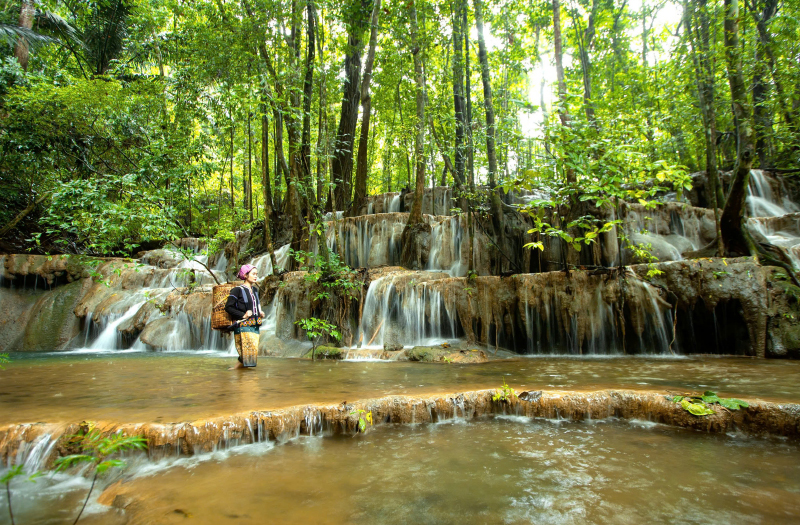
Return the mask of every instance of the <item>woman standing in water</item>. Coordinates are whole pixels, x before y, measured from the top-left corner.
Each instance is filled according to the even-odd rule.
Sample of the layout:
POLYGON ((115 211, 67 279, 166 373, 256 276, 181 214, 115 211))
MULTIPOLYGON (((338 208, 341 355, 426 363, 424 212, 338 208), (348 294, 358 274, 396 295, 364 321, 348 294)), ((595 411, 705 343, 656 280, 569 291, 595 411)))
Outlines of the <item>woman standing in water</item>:
POLYGON ((252 286, 257 283, 258 271, 253 265, 244 264, 238 272, 238 278, 244 280, 244 284, 233 288, 230 293, 226 303, 225 310, 231 316, 235 323, 234 333, 235 345, 239 356, 237 365, 232 368, 256 367, 257 361, 259 338, 259 331, 261 320, 265 315, 261 308, 258 292, 252 286))

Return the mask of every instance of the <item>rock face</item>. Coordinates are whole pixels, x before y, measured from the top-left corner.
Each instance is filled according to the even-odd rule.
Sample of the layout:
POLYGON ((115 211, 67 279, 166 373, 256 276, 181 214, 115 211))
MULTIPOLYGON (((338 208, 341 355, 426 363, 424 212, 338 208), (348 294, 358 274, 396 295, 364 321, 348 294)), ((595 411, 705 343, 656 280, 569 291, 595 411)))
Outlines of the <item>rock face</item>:
MULTIPOLYGON (((409 358, 408 348, 460 342, 494 353, 502 349, 520 353, 557 354, 636 354, 709 353, 774 357, 800 354, 800 329, 794 324, 795 290, 774 273, 748 260, 682 260, 683 255, 714 240, 713 210, 670 201, 651 208, 622 202, 615 207, 581 203, 577 212, 601 224, 622 221, 579 251, 566 247, 560 237, 533 231, 531 215, 508 208, 501 227, 486 219, 468 222, 466 215, 448 216, 456 203, 449 188, 425 189, 423 227, 411 250, 402 240, 412 194, 405 192, 371 196, 362 216, 344 218, 338 213, 329 221, 323 242, 354 270, 344 286, 299 271, 261 280, 262 301, 268 315, 259 346, 263 355, 300 357, 311 345, 295 322, 310 317, 325 319, 340 328, 343 347, 358 348, 391 359, 409 358), (659 262, 626 266, 638 262, 645 247, 659 262), (399 268, 405 248, 414 270, 399 268), (496 246, 496 227, 503 228, 504 246, 496 246), (541 249, 523 248, 527 243, 541 243, 541 249)), ((221 252, 207 256, 202 241, 182 238, 172 243, 195 256, 192 262, 168 247, 140 253, 140 260, 0 255, 0 351, 59 349, 81 346, 159 350, 230 349, 232 340, 210 329, 210 289, 214 279, 204 266, 213 267, 214 276, 223 281, 237 260, 253 262, 264 276, 272 273, 271 256, 258 252, 261 235, 241 231, 221 252)), ((750 229, 779 246, 800 266, 800 219, 791 212, 776 216, 751 218, 750 229)), ((749 199, 751 211, 786 211, 794 206, 775 178, 755 169, 749 199)), ((564 210, 542 209, 542 220, 557 229, 571 219, 564 210)), ((540 196, 517 191, 503 196, 507 206, 525 204, 540 196)), ((274 251, 277 266, 292 268, 288 243, 274 251)), ((315 238, 307 250, 319 252, 315 238)))
MULTIPOLYGON (((492 352, 502 349, 520 353, 615 354, 711 353, 776 357, 797 355, 800 341, 791 316, 793 289, 784 284, 772 285, 775 275, 747 259, 723 260, 714 259, 632 266, 627 271, 577 271, 498 276, 454 277, 443 271, 411 271, 396 267, 381 267, 354 274, 353 286, 343 294, 309 278, 304 272, 293 272, 261 281, 263 303, 270 316, 262 330, 261 354, 300 357, 311 346, 295 321, 309 317, 325 319, 340 327, 343 346, 375 349, 437 345, 461 340, 492 352), (648 276, 655 269, 660 275, 648 276)), ((93 271, 101 277, 68 281, 83 274, 62 270, 37 259, 5 257, 5 286, 0 287, 1 311, 0 350, 49 350, 91 345, 125 349, 135 343, 154 350, 230 349, 231 340, 210 329, 210 285, 192 285, 191 274, 180 268, 161 268, 115 259, 105 260, 93 271), (52 279, 53 289, 16 288, 8 285, 31 275, 30 268, 40 284, 52 279)), ((386 353, 379 356, 393 359, 406 358, 409 353, 386 353)), ((447 356, 448 360, 461 359, 460 355, 447 356)))

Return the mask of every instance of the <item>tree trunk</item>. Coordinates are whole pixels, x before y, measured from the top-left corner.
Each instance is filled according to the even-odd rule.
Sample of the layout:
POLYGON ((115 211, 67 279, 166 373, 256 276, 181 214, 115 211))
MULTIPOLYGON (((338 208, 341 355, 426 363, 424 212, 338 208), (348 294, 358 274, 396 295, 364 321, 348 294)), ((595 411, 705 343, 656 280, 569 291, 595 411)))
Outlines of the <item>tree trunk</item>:
POLYGON ((743 77, 741 61, 741 50, 739 42, 739 11, 738 0, 725 0, 725 20, 724 25, 726 62, 739 148, 731 187, 720 222, 723 245, 727 255, 752 255, 755 251, 754 243, 746 227, 745 221, 746 199, 748 184, 754 155, 753 136, 750 119, 751 117, 746 88, 743 77))
POLYGON ((248 179, 247 190, 248 206, 250 214, 250 222, 253 222, 254 218, 253 213, 253 202, 252 169, 252 132, 251 127, 252 113, 248 113, 248 164, 248 179))
POLYGON ((453 93, 455 120, 454 176, 457 188, 463 184, 466 163, 465 148, 465 137, 467 125, 466 116, 466 103, 464 95, 464 51, 463 47, 464 41, 464 28, 462 24, 462 14, 463 4, 459 1, 454 9, 452 18, 453 28, 453 48, 454 52, 453 63, 453 93))
POLYGON ((554 49, 557 79, 559 105, 558 114, 562 124, 566 126, 569 122, 569 117, 567 105, 566 88, 563 65, 563 55, 560 18, 560 0, 553 0, 553 29, 554 49))
POLYGON ((684 23, 687 36, 692 47, 692 56, 696 72, 698 88, 698 100, 705 131, 706 171, 706 177, 709 186, 707 190, 709 197, 709 203, 714 211, 717 236, 717 255, 722 256, 724 252, 720 227, 719 209, 721 205, 721 192, 717 169, 716 141, 715 82, 715 68, 709 40, 709 20, 707 14, 707 0, 699 0, 699 24, 693 24, 694 1, 690 0, 685 3, 685 10, 684 23), (695 48, 696 41, 701 49, 698 54, 695 48))
POLYGON ((572 15, 576 34, 576 39, 578 44, 584 90, 584 109, 588 122, 597 130, 600 128, 596 118, 595 111, 592 99, 591 86, 591 63, 589 54, 595 33, 595 21, 599 7, 599 0, 592 0, 592 5, 586 30, 581 36, 579 15, 574 10, 572 15))
POLYGON ((416 181, 413 201, 408 220, 401 237, 402 247, 402 260, 405 265, 415 267, 420 266, 420 248, 418 244, 418 235, 430 230, 430 226, 423 222, 422 207, 425 185, 425 154, 424 150, 425 130, 425 96, 424 92, 425 84, 423 70, 422 53, 419 36, 416 5, 412 0, 409 9, 409 17, 411 28, 411 50, 413 57, 416 88, 415 92, 416 112, 416 132, 414 150, 414 154, 416 166, 416 181))
POLYGON ((41 204, 44 200, 50 196, 50 192, 47 192, 36 199, 24 209, 12 220, 0 229, 0 240, 9 232, 23 219, 34 210, 37 205, 41 204))
POLYGON ((264 246, 270 255, 270 259, 272 264, 273 274, 277 273, 277 267, 272 240, 271 225, 273 218, 269 164, 269 124, 267 114, 267 107, 266 102, 262 102, 261 108, 262 116, 262 135, 261 148, 262 160, 261 165, 264 208, 263 242, 264 246))
POLYGON ((371 109, 371 99, 370 88, 377 41, 378 27, 381 0, 374 0, 374 4, 370 22, 371 28, 368 52, 364 68, 363 78, 361 82, 361 93, 362 121, 360 133, 354 196, 354 202, 350 209, 349 216, 356 216, 360 214, 361 208, 366 206, 367 202, 368 149, 371 109))
POLYGON ((486 120, 486 137, 489 183, 490 187, 494 188, 496 184, 497 162, 495 144, 495 118, 493 104, 493 99, 488 58, 485 41, 484 32, 482 6, 482 0, 473 0, 475 11, 475 17, 478 34, 479 56, 484 95, 484 101, 486 120))
POLYGON ((307 31, 306 54, 306 63, 303 87, 303 107, 301 149, 300 156, 302 181, 304 188, 303 194, 305 195, 309 210, 314 206, 314 186, 311 176, 311 155, 310 134, 311 102, 313 87, 313 74, 315 54, 315 37, 313 4, 310 0, 307 5, 307 31))
POLYGON ((469 40, 468 9, 467 0, 460 0, 462 9, 462 23, 461 27, 464 36, 465 60, 465 81, 466 101, 467 115, 466 113, 468 152, 467 159, 469 174, 470 188, 474 191, 475 183, 474 158, 474 145, 472 127, 472 110, 471 87, 470 45, 469 40))
POLYGON ((334 210, 343 210, 350 203, 352 186, 353 152, 355 134, 358 118, 360 95, 360 83, 361 55, 364 46, 363 35, 367 22, 365 13, 369 5, 369 0, 349 0, 346 9, 348 13, 345 22, 348 29, 348 37, 344 67, 345 72, 344 87, 339 124, 336 137, 331 169, 332 181, 337 185, 334 191, 335 199, 334 210))
MULTIPOLYGON (((489 174, 490 202, 491 218, 495 234, 499 241, 498 246, 505 247, 504 216, 499 191, 496 184, 497 163, 495 145, 495 119, 489 66, 484 34, 482 6, 482 0, 474 0, 475 17, 478 33, 479 57, 484 95, 484 102, 487 128, 486 135, 487 154, 489 174)), ((501 257, 498 256, 498 273, 500 273, 501 257)))
MULTIPOLYGON (((31 29, 32 27, 35 13, 35 9, 32 0, 22 0, 21 4, 19 22, 19 26, 26 29, 31 29)), ((22 69, 27 71, 29 56, 29 42, 23 37, 19 37, 15 45, 14 53, 22 69)))

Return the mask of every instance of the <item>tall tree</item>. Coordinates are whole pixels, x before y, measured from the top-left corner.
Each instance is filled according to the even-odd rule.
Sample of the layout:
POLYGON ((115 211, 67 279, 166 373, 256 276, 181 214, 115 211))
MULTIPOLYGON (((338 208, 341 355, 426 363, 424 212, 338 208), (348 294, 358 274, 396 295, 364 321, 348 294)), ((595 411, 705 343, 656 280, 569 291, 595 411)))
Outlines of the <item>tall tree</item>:
POLYGON ((452 10, 452 23, 453 29, 452 33, 453 49, 453 99, 455 119, 454 177, 457 185, 464 180, 466 160, 465 149, 465 139, 467 124, 466 100, 464 94, 464 28, 462 22, 462 12, 464 6, 461 0, 455 0, 452 10))
POLYGON ((698 98, 704 130, 706 159, 706 179, 709 185, 707 193, 709 198, 709 203, 714 211, 717 236, 717 252, 721 257, 723 253, 722 238, 720 228, 719 208, 723 202, 721 189, 717 169, 716 145, 717 125, 715 102, 715 62, 710 43, 710 36, 707 0, 699 0, 696 11, 694 1, 686 1, 684 8, 684 24, 687 37, 692 48, 692 57, 696 73, 698 98))
POLYGON ((364 67, 363 78, 361 84, 361 95, 362 121, 360 133, 353 204, 350 209, 350 216, 360 215, 362 208, 366 206, 367 194, 368 148, 372 99, 370 89, 375 52, 377 43, 378 27, 381 0, 375 0, 370 21, 371 30, 367 57, 364 67))
POLYGON ((364 44, 363 38, 372 4, 371 0, 348 0, 343 7, 344 11, 344 19, 348 34, 344 66, 344 81, 342 103, 331 168, 332 181, 336 184, 334 209, 343 211, 350 202, 352 185, 353 152, 360 100, 361 60, 364 44))
POLYGON ((720 220, 720 227, 724 250, 728 254, 752 255, 757 249, 745 223, 746 200, 750 174, 754 158, 754 149, 749 98, 743 75, 739 34, 739 22, 740 18, 738 0, 724 0, 725 11, 724 32, 725 57, 732 104, 735 119, 738 147, 738 152, 727 201, 720 220))
POLYGON ((416 112, 414 154, 416 169, 416 178, 414 196, 408 220, 401 236, 402 248, 401 258, 404 264, 419 267, 420 251, 418 243, 420 233, 430 230, 430 226, 423 221, 422 212, 422 206, 425 187, 425 173, 426 165, 424 148, 425 136, 425 82, 423 70, 423 56, 419 33, 416 0, 409 2, 408 13, 410 28, 410 43, 414 66, 416 112))
MULTIPOLYGON (((479 51, 479 57, 484 96, 484 102, 486 121, 486 150, 488 163, 490 199, 490 206, 493 226, 495 234, 498 238, 501 249, 505 244, 505 224, 502 204, 496 182, 497 168, 497 163, 495 143, 495 119, 489 63, 484 34, 484 25, 482 0, 473 0, 478 37, 479 51)), ((498 257, 498 265, 502 259, 498 257)))

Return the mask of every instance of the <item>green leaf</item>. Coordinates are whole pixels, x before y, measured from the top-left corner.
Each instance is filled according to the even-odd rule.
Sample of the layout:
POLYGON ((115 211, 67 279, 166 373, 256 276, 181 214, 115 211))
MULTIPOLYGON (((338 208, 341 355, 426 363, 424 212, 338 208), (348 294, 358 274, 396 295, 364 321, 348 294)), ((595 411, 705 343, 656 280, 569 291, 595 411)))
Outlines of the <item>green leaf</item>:
POLYGON ((688 400, 684 398, 681 402, 683 409, 696 416, 712 415, 715 413, 703 404, 699 403, 693 403, 688 400))
POLYGON ((720 399, 719 404, 727 409, 732 410, 738 410, 742 407, 746 408, 749 407, 749 404, 741 400, 732 398, 730 399, 720 399))
POLYGON ((114 459, 112 460, 107 460, 102 462, 98 464, 97 469, 97 474, 102 474, 108 470, 112 468, 120 468, 125 466, 125 462, 121 460, 114 459))

